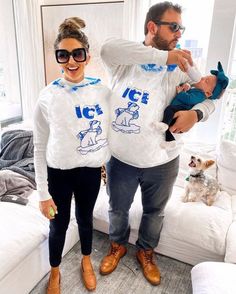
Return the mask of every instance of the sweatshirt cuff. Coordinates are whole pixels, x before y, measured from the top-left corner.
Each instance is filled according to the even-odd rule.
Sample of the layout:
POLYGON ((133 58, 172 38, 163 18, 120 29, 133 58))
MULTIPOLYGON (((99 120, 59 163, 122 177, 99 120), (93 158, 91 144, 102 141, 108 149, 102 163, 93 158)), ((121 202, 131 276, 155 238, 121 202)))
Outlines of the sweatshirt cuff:
POLYGON ((161 50, 157 49, 153 49, 155 50, 155 55, 156 53, 155 59, 157 64, 163 66, 167 65, 166 62, 167 64, 168 55, 168 51, 161 50))
POLYGON ((48 191, 41 191, 37 190, 39 198, 39 201, 45 201, 51 199, 52 197, 49 193, 48 191))

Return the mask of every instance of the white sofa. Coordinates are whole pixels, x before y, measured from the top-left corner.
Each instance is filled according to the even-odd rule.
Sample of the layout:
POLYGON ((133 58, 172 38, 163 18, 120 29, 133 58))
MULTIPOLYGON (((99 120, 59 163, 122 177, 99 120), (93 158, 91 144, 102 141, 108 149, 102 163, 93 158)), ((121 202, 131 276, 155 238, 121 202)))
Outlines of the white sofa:
MULTIPOLYGON (((164 212, 165 216, 159 244, 155 251, 159 253, 193 265, 205 261, 217 261, 236 262, 236 179, 236 150, 235 145, 223 141, 217 153, 214 146, 204 146, 201 144, 196 144, 186 145, 182 150, 180 161, 180 171, 170 199, 164 212), (223 190, 218 193, 217 201, 210 207, 201 202, 191 203, 182 203, 181 198, 183 191, 185 178, 188 173, 188 163, 192 154, 197 154, 207 159, 215 159, 217 163, 208 172, 213 176, 217 177, 223 190)), ((102 187, 95 207, 94 216, 94 226, 98 230, 108 233, 108 198, 105 187, 102 187)), ((138 190, 130 211, 130 219, 131 229, 130 242, 134 244, 137 238, 138 232, 138 228, 142 211, 140 190, 138 190)))

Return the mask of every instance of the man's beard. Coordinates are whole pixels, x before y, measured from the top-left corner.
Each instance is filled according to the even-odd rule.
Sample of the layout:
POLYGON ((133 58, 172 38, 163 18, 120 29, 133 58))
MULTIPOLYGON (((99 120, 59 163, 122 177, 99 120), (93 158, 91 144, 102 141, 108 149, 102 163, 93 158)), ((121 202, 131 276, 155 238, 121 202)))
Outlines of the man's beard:
POLYGON ((157 33, 156 34, 153 38, 152 40, 153 44, 153 47, 157 48, 157 49, 169 51, 173 49, 175 48, 172 48, 171 43, 174 41, 178 41, 178 39, 174 39, 170 41, 168 41, 164 39, 157 33))

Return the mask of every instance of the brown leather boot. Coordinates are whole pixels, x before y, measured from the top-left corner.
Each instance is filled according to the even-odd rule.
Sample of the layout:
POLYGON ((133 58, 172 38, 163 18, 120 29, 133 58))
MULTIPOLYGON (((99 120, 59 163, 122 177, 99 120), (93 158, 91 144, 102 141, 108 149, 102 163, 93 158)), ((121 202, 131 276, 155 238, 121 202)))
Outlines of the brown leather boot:
POLYGON ((136 254, 137 259, 142 267, 143 273, 146 279, 153 285, 159 285, 161 280, 160 273, 160 272, 156 264, 154 263, 153 258, 153 250, 151 249, 147 250, 138 250, 138 252, 136 254))
POLYGON ((106 275, 109 274, 115 270, 120 260, 127 252, 127 250, 125 246, 117 244, 118 243, 112 242, 111 241, 111 245, 110 250, 107 256, 104 257, 100 265, 100 272, 102 275, 106 275))
POLYGON ((60 274, 59 267, 51 267, 51 270, 48 284, 47 289, 47 294, 60 294, 60 278, 61 280, 60 274))
POLYGON ((85 286, 87 290, 92 291, 96 289, 96 277, 91 263, 90 256, 83 256, 83 258, 81 262, 81 272, 83 281, 85 286))

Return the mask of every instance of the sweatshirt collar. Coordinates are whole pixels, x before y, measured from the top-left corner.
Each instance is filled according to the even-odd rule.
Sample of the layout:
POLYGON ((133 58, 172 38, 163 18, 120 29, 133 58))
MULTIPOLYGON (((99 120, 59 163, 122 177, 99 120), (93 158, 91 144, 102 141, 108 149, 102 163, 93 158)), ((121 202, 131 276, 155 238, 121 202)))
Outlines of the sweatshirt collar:
POLYGON ((101 80, 96 78, 86 77, 82 81, 78 83, 74 83, 66 80, 64 78, 60 78, 53 81, 52 84, 60 88, 66 88, 70 90, 72 92, 76 91, 80 88, 86 87, 90 85, 94 85, 95 84, 100 83, 101 80))

